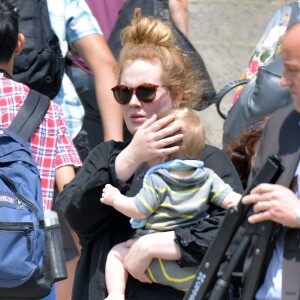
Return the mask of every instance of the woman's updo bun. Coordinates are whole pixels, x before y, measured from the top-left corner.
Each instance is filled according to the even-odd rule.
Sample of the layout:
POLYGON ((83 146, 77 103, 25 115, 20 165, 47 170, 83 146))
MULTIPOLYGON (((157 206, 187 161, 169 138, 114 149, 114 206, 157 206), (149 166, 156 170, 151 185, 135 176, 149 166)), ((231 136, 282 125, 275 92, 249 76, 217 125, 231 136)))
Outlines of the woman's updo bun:
POLYGON ((121 33, 121 40, 123 45, 115 70, 118 81, 120 83, 122 72, 126 67, 136 61, 141 60, 153 63, 159 63, 161 66, 161 76, 162 84, 170 90, 172 100, 175 101, 180 94, 180 101, 178 102, 180 106, 195 107, 201 102, 202 87, 192 67, 192 63, 189 55, 184 53, 182 49, 178 46, 174 35, 171 26, 160 19, 147 16, 142 16, 140 8, 136 8, 134 12, 134 18, 129 26, 126 27, 121 33))
POLYGON ((124 29, 121 34, 121 39, 123 46, 142 44, 146 45, 149 44, 166 47, 175 47, 175 39, 171 29, 168 25, 164 23, 159 19, 154 18, 150 17, 142 16, 140 8, 136 8, 134 12, 134 18, 131 23, 131 25, 124 29))

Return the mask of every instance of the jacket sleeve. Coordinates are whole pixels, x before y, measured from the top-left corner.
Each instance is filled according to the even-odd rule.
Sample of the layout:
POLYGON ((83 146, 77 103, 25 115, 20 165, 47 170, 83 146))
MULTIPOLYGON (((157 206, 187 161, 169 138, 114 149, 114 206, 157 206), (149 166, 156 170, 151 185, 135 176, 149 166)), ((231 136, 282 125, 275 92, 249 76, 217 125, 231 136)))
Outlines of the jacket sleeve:
POLYGON ((72 181, 65 186, 63 190, 56 199, 56 204, 63 214, 71 228, 78 234, 81 242, 87 242, 96 237, 109 227, 111 219, 115 211, 112 207, 105 205, 100 202, 103 187, 108 183, 112 184, 121 190, 121 192, 126 192, 128 188, 127 184, 117 179, 114 162, 116 157, 124 148, 124 144, 111 141, 110 142, 102 143, 95 148, 86 159, 82 167, 72 181))
MULTIPOLYGON (((181 260, 179 261, 179 265, 186 266, 198 265, 201 261, 207 250, 211 244, 225 216, 226 211, 211 204, 210 208, 209 217, 189 226, 181 228, 176 228, 175 233, 176 237, 176 241, 180 248, 181 254, 181 260)), ((206 145, 203 153, 200 159, 204 161, 205 167, 212 169, 218 176, 222 178, 224 182, 228 183, 236 192, 242 193, 243 191, 239 177, 234 167, 229 159, 223 151, 215 147, 206 145)))
POLYGON ((179 227, 175 229, 176 241, 180 248, 181 254, 181 258, 178 263, 181 267, 192 266, 198 265, 201 261, 214 238, 217 233, 220 226, 225 216, 226 211, 220 208, 215 208, 210 215, 210 216, 192 225, 185 227, 181 228, 179 227))

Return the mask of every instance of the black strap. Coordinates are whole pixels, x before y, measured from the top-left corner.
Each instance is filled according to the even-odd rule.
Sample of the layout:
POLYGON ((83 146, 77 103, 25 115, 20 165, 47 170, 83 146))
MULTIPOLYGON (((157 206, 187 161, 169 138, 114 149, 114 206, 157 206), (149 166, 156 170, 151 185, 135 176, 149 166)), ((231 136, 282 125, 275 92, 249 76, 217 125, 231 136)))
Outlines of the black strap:
POLYGON ((34 90, 30 90, 29 94, 28 94, 27 98, 22 107, 10 125, 8 129, 22 137, 24 140, 28 140, 31 136, 35 130, 40 124, 42 122, 50 104, 50 99, 46 96, 34 90))
POLYGON ((215 101, 218 114, 225 120, 226 120, 227 116, 227 114, 223 113, 221 109, 221 102, 222 100, 226 95, 228 93, 233 89, 241 85, 247 84, 246 83, 250 80, 246 79, 242 79, 238 80, 231 82, 222 88, 219 93, 215 96, 215 101))

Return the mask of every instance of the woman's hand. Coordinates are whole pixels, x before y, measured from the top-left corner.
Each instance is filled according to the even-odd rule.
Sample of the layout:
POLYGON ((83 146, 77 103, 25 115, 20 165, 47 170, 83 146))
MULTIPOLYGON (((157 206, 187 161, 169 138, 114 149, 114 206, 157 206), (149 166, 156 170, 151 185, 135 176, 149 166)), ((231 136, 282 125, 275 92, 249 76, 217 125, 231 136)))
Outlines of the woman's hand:
POLYGON ((175 118, 173 115, 167 116, 157 121, 156 120, 158 116, 154 115, 149 119, 138 129, 129 145, 117 156, 115 164, 117 174, 119 179, 125 181, 129 179, 143 162, 149 161, 155 158, 169 155, 179 150, 179 146, 175 146, 167 147, 182 140, 183 136, 181 132, 181 125, 177 122, 172 123, 175 118))
POLYGON ((135 278, 142 282, 151 283, 151 281, 145 273, 151 262, 153 258, 158 258, 170 260, 177 260, 181 258, 181 255, 179 247, 175 242, 175 235, 173 231, 166 232, 161 232, 148 234, 143 236, 136 240, 129 240, 125 243, 125 247, 131 248, 124 260, 124 268, 135 278))
POLYGON ((124 268, 136 279, 142 282, 147 283, 152 283, 152 282, 149 277, 145 273, 152 260, 152 258, 149 252, 143 247, 145 246, 140 243, 137 242, 140 240, 135 240, 131 239, 124 243, 124 246, 130 248, 129 252, 125 258, 123 264, 124 268))

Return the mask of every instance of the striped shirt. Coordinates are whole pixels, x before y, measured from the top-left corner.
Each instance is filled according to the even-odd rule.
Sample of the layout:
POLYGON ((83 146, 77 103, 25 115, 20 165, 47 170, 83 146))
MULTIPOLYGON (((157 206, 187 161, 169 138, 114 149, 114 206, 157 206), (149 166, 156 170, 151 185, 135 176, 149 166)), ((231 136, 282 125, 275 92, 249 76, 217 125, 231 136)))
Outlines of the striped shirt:
POLYGON ((217 175, 210 169, 201 167, 196 169, 194 173, 190 176, 180 177, 172 174, 165 168, 157 169, 146 177, 142 188, 139 192, 133 199, 134 203, 141 212, 148 217, 144 230, 145 229, 160 231, 171 230, 178 226, 186 225, 194 223, 201 219, 207 217, 207 211, 210 204, 219 206, 224 199, 233 189, 227 184, 217 175))
MULTIPOLYGON (((65 120, 60 107, 52 101, 42 124, 36 130, 29 141, 31 149, 39 170, 41 179, 43 201, 44 209, 51 209, 53 200, 55 180, 55 170, 66 165, 72 165, 76 167, 81 166, 81 162, 74 146, 69 136, 65 120)), ((23 84, 15 82, 13 80, 3 77, 3 73, 0 73, 0 126, 4 128, 8 127, 23 104, 29 92, 29 88, 23 84)))

